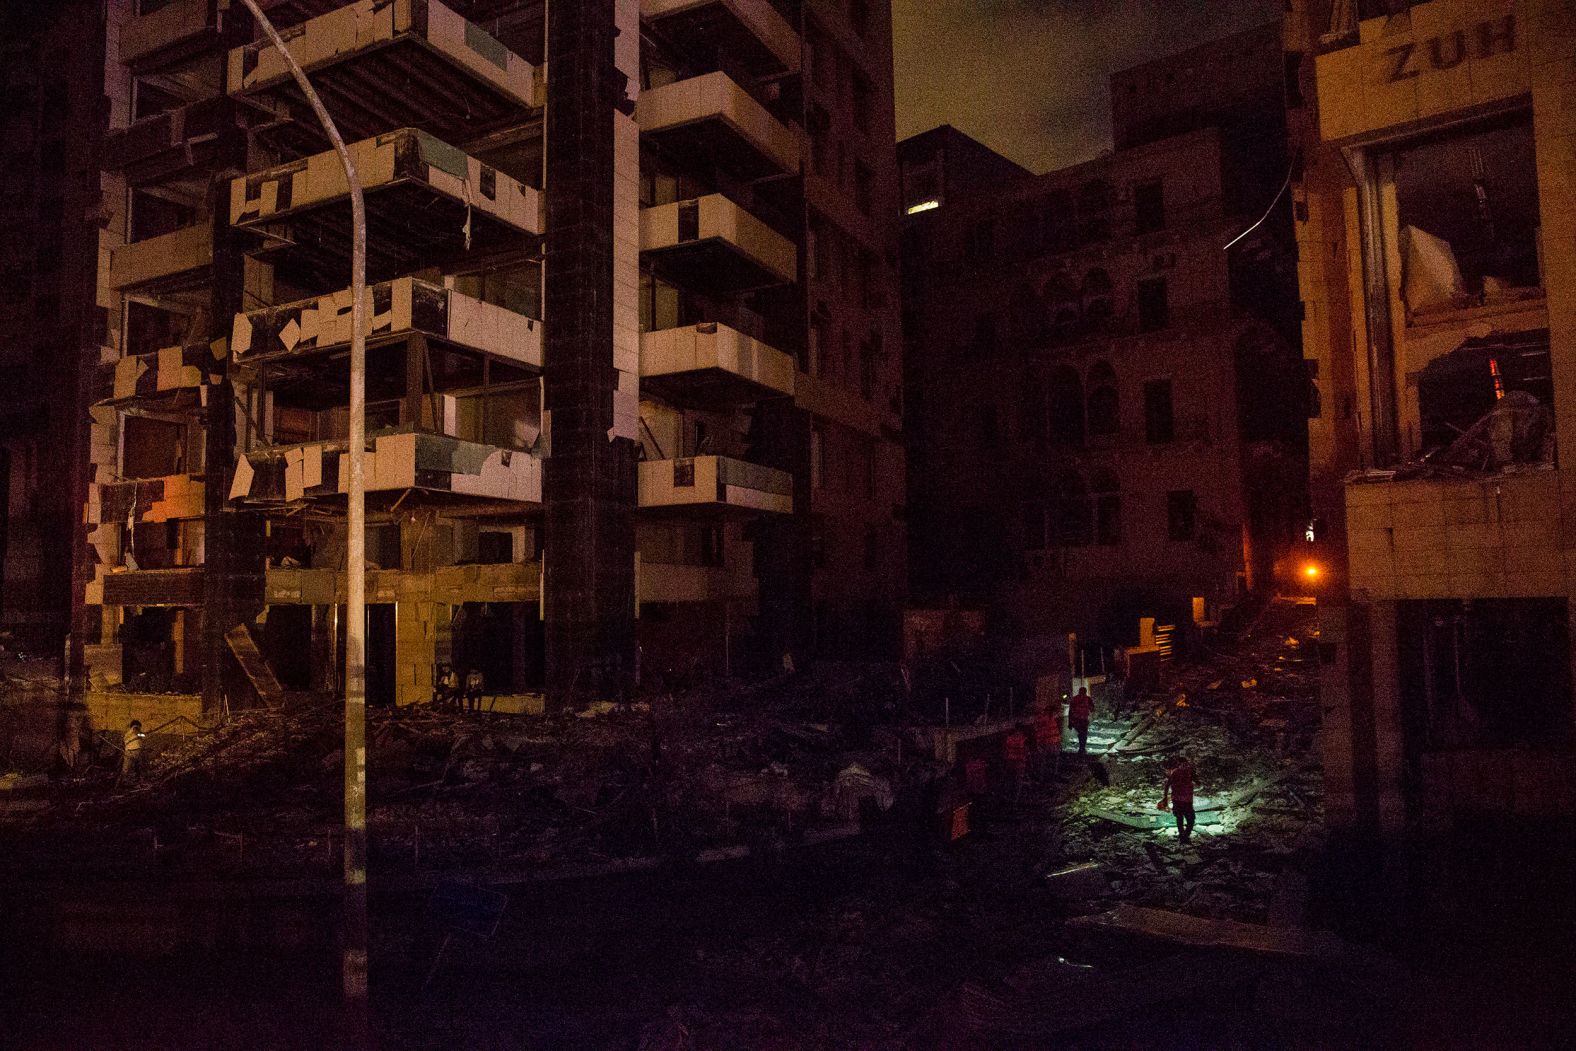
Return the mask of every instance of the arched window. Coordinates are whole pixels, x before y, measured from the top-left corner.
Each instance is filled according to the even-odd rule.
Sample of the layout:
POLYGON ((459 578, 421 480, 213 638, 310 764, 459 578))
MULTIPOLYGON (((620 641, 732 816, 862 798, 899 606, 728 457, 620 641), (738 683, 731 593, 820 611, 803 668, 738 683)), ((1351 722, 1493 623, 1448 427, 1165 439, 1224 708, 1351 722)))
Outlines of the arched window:
POLYGON ((1079 239, 1081 243, 1089 243, 1108 239, 1110 235, 1110 214, 1113 195, 1110 184, 1103 180, 1095 180, 1081 187, 1078 192, 1077 206, 1079 239))
POLYGON ((1115 473, 1104 467, 1091 472, 1089 483, 1090 498, 1093 511, 1094 543, 1104 546, 1112 546, 1121 543, 1121 501, 1119 480, 1115 473))
POLYGON ((1053 484, 1050 507, 1050 528, 1057 546, 1069 547, 1089 545, 1092 538, 1092 519, 1089 492, 1081 476, 1075 470, 1069 469, 1060 473, 1053 484))
POLYGON ((1119 400, 1116 374, 1111 365, 1104 361, 1098 361, 1090 368, 1087 381, 1088 393, 1087 426, 1090 437, 1116 435, 1120 431, 1119 400))
POLYGON ((1019 285, 1012 294, 1009 310, 1009 320, 1011 336, 1014 342, 1021 345, 1036 342, 1041 338, 1043 323, 1043 313, 1040 298, 1029 284, 1019 285))
POLYGON ((1041 297, 1048 320, 1048 335, 1052 342, 1066 342, 1075 338, 1080 328, 1082 315, 1082 303, 1080 291, 1075 282, 1067 274, 1060 274, 1047 281, 1043 288, 1041 297))
POLYGON ((1086 274, 1081 288, 1082 314, 1085 326, 1092 331, 1098 331, 1105 327, 1114 315, 1113 284, 1107 270, 1096 268, 1086 274))
POLYGON ((1048 385, 1048 433, 1052 441, 1060 444, 1079 445, 1083 443, 1085 432, 1084 403, 1082 382, 1078 372, 1069 365, 1060 365, 1051 373, 1048 385))

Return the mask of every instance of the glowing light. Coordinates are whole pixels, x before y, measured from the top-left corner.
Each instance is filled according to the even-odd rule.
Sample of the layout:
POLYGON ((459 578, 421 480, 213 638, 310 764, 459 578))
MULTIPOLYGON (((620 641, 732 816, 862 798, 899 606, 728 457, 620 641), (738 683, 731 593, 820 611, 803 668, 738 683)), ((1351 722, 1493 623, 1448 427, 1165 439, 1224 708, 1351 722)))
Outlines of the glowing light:
POLYGON ((1320 570, 1318 566, 1314 564, 1309 564, 1304 567, 1303 573, 1310 581, 1318 578, 1320 574, 1320 570))
POLYGON ((932 199, 909 206, 906 210, 906 214, 910 215, 936 209, 940 207, 940 203, 939 199, 932 199))

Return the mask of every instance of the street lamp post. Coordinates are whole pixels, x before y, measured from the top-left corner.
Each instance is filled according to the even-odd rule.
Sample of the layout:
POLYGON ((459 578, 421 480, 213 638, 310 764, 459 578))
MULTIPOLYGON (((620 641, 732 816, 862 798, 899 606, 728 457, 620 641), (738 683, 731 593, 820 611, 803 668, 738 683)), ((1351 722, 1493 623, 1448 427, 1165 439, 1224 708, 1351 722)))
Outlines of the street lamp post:
POLYGON ((363 191, 353 159, 326 108, 270 20, 253 0, 242 1, 282 56, 333 145, 345 173, 352 208, 352 327, 350 356, 347 544, 347 610, 345 671, 344 790, 344 900, 342 977, 348 1024, 347 1044, 358 1049, 369 1045, 367 957, 365 671, 365 552, 364 461, 365 443, 366 221, 363 191))

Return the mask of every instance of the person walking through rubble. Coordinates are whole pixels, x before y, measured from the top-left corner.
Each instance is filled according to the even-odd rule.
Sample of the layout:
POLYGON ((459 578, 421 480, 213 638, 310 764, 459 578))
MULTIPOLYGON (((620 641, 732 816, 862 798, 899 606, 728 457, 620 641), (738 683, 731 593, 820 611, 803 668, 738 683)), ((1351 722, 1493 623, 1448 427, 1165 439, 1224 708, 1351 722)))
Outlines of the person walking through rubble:
POLYGON ((136 780, 141 774, 145 736, 140 721, 134 719, 129 724, 123 738, 123 752, 120 776, 121 782, 136 780))
POLYGON ((1087 754, 1087 744, 1093 701, 1086 687, 1080 687, 1069 703, 1069 725, 1076 731, 1078 738, 1078 752, 1081 756, 1087 754))
POLYGON ((1196 821, 1194 805, 1194 770, 1190 762, 1184 757, 1178 756, 1169 762, 1166 769, 1165 787, 1159 807, 1162 811, 1170 808, 1176 820, 1179 842, 1186 845, 1189 841, 1196 821))
POLYGON ((484 687, 484 678, 482 672, 476 668, 471 668, 465 676, 464 697, 464 705, 467 710, 476 711, 481 711, 481 700, 484 687))

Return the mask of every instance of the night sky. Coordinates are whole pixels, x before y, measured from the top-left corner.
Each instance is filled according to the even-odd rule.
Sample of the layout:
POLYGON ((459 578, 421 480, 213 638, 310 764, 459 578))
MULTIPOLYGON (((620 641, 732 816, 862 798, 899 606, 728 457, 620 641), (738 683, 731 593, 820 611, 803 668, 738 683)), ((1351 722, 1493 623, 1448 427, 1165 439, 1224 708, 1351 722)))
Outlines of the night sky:
POLYGON ((900 139, 947 122, 1036 173, 1087 160, 1111 146, 1106 78, 1108 73, 1179 51, 1212 38, 1268 22, 1281 13, 1282 0, 894 0, 897 132, 900 139))

